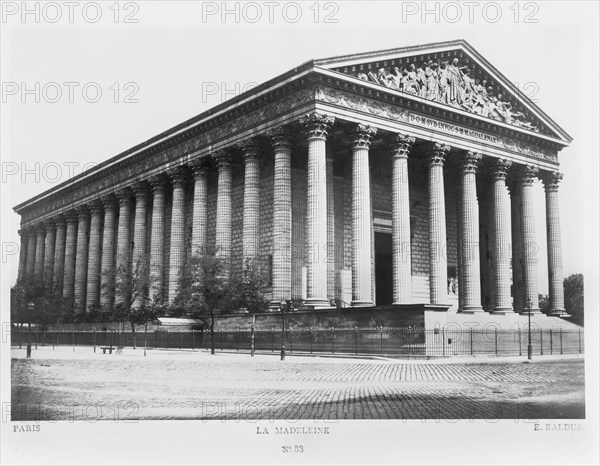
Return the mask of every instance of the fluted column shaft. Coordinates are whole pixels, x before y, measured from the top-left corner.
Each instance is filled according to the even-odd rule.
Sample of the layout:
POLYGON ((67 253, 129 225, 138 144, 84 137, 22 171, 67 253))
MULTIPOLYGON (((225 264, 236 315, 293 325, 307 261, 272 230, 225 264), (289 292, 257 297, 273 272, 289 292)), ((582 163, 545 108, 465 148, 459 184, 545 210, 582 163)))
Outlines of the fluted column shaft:
POLYGON ((131 209, 131 193, 127 188, 117 193, 119 205, 119 212, 117 236, 117 243, 115 275, 115 304, 120 304, 125 302, 126 287, 125 278, 129 276, 130 266, 130 231, 131 209))
POLYGON ((273 263, 272 286, 272 296, 271 307, 278 307, 281 301, 291 299, 291 252, 292 230, 291 151, 291 144, 284 129, 280 127, 269 132, 274 152, 273 225, 273 263))
POLYGON ((74 307, 77 312, 81 313, 85 312, 86 298, 88 259, 88 239, 89 213, 86 207, 81 207, 77 209, 78 218, 77 241, 75 263, 74 307))
POLYGON ((224 272, 228 277, 230 270, 231 253, 232 241, 232 206, 231 202, 232 186, 232 177, 230 161, 226 153, 220 152, 214 156, 217 161, 218 175, 217 198, 217 208, 215 241, 217 250, 217 256, 221 258, 224 264, 224 272))
POLYGON ((429 208, 429 246, 430 286, 430 300, 432 304, 444 304, 447 300, 447 268, 446 245, 446 227, 444 186, 443 165, 450 148, 446 145, 435 143, 432 151, 429 155, 428 174, 429 208))
POLYGON ((492 227, 492 261, 495 302, 494 313, 503 314, 513 312, 511 301, 510 251, 511 243, 511 203, 506 183, 507 170, 512 166, 510 161, 503 159, 496 159, 493 173, 492 204, 494 221, 492 227))
POLYGON ((35 257, 34 275, 33 276, 36 284, 40 284, 43 282, 44 266, 44 260, 45 238, 45 227, 39 226, 36 232, 37 236, 36 240, 35 257))
POLYGON ((242 238, 243 260, 243 267, 247 259, 252 260, 257 258, 259 243, 260 197, 260 165, 259 152, 253 140, 242 143, 242 148, 245 165, 244 194, 243 209, 243 227, 242 238))
POLYGON ((26 272, 27 252, 27 235, 26 230, 22 229, 18 231, 20 238, 19 256, 18 281, 24 280, 26 272))
POLYGON ((75 265, 76 253, 77 239, 78 219, 74 212, 68 212, 66 216, 67 227, 66 228, 65 253, 64 269, 63 290, 63 297, 69 301, 73 300, 75 277, 75 265))
POLYGON ((327 259, 327 297, 330 299, 336 298, 335 289, 335 216, 335 194, 334 171, 334 162, 333 155, 328 152, 326 162, 326 174, 327 196, 327 245, 326 249, 327 259))
POLYGON ((207 167, 204 161, 200 161, 193 166, 194 186, 193 209, 192 239, 191 244, 193 254, 197 254, 205 248, 207 243, 207 227, 208 223, 207 216, 207 194, 208 190, 207 185, 207 167))
POLYGON ((25 276, 27 280, 33 280, 34 276, 35 265, 36 259, 36 232, 33 228, 26 230, 27 240, 27 246, 26 269, 25 276))
POLYGON ((511 183, 509 192, 511 200, 511 211, 512 265, 512 286, 513 308, 515 312, 523 312, 525 300, 524 295, 523 270, 521 227, 520 186, 516 183, 511 183))
POLYGON ((560 221, 559 198, 558 192, 559 184, 562 179, 563 175, 557 172, 553 172, 546 175, 543 179, 545 187, 546 199, 546 217, 547 239, 548 269, 548 278, 551 313, 557 315, 565 313, 562 256, 560 221))
POLYGON ((537 274, 539 247, 536 236, 535 223, 534 182, 538 172, 537 166, 529 165, 522 168, 519 181, 521 192, 521 209, 520 207, 521 219, 522 255, 523 267, 525 312, 531 308, 531 312, 539 312, 538 278, 537 274))
POLYGON ((352 221, 353 237, 352 260, 353 295, 352 306, 373 306, 372 287, 372 250, 371 245, 372 233, 370 185, 369 154, 369 149, 372 137, 376 134, 376 129, 360 124, 359 123, 352 147, 352 221))
POLYGON ((393 304, 404 304, 413 302, 412 291, 412 269, 410 223, 410 210, 408 168, 408 156, 416 138, 405 135, 397 135, 392 147, 392 238, 393 272, 393 304))
POLYGON ((114 288, 115 250, 114 244, 115 234, 116 208, 115 198, 110 197, 103 199, 104 205, 104 225, 102 243, 102 250, 100 286, 100 304, 104 307, 110 308, 113 304, 114 288))
POLYGON ((46 232, 45 236, 44 257, 44 269, 43 278, 46 295, 50 296, 52 292, 53 288, 54 259, 55 253, 56 229, 54 221, 50 220, 45 223, 46 232))
POLYGON ((302 117, 301 122, 307 128, 308 138, 308 176, 307 199, 306 235, 307 291, 306 305, 317 307, 325 307, 329 305, 327 297, 327 262, 325 258, 327 243, 327 197, 326 174, 326 142, 328 129, 334 122, 334 118, 315 113, 302 117))
POLYGON ((55 246, 54 250, 53 271, 53 277, 52 294, 55 296, 62 296, 64 275, 65 256, 66 224, 64 218, 61 215, 56 221, 55 246))
POLYGON ((479 208, 476 187, 476 169, 482 158, 481 154, 468 151, 463 156, 461 163, 461 188, 460 232, 461 246, 460 250, 462 271, 460 280, 463 284, 462 289, 464 295, 461 301, 461 312, 482 312, 481 299, 480 269, 479 234, 479 208))
POLYGON ((132 288, 134 294, 133 299, 133 307, 138 308, 144 305, 145 301, 146 286, 146 279, 148 271, 148 266, 146 258, 146 240, 147 196, 148 190, 145 182, 134 183, 133 189, 135 197, 134 240, 132 262, 132 276, 137 281, 132 288))
MULTIPOLYGON (((164 237, 165 223, 164 215, 165 211, 165 177, 157 176, 150 179, 153 193, 152 219, 150 253, 150 288, 149 297, 152 302, 163 303, 164 271, 165 235, 164 237)), ((194 219, 196 218, 194 211, 194 219)))
POLYGON ((173 304, 179 291, 181 277, 184 260, 184 238, 185 216, 185 182, 186 180, 184 170, 180 168, 174 170, 169 173, 171 177, 173 185, 170 251, 168 293, 168 303, 173 304))
POLYGON ((87 277, 86 302, 86 311, 91 306, 98 305, 100 302, 101 263, 101 257, 102 235, 101 231, 102 225, 102 204, 99 200, 90 204, 91 217, 90 224, 87 277))

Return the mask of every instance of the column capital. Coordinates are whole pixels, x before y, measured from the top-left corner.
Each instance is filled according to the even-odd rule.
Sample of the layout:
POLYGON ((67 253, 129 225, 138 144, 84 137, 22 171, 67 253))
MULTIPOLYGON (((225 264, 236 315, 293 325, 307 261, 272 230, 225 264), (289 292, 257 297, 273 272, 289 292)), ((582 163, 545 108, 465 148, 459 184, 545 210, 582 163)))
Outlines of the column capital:
POLYGON ((563 178, 563 173, 554 171, 550 172, 544 172, 541 176, 542 181, 544 185, 546 192, 558 192, 559 185, 563 178))
POLYGON ((443 165, 446 157, 450 150, 450 146, 445 144, 436 142, 433 146, 431 151, 428 155, 428 159, 431 165, 443 165))
POLYGON ((507 176, 508 172, 512 165, 512 163, 510 160, 499 158, 494 160, 492 164, 492 178, 495 180, 505 180, 507 176))
POLYGON ((108 210, 115 207, 117 202, 117 197, 113 194, 109 194, 103 197, 99 200, 103 203, 104 209, 108 210))
POLYGON ((329 128, 334 124, 336 118, 315 112, 306 115, 300 119, 300 123, 306 127, 308 139, 315 138, 326 139, 327 137, 329 128))
POLYGON ((88 207, 89 211, 93 214, 97 213, 101 213, 103 210, 103 203, 99 198, 88 203, 88 207))
POLYGON ((538 175, 539 170, 537 166, 531 165, 523 165, 518 172, 517 176, 519 181, 521 185, 528 185, 533 184, 538 175))
POLYGON ((224 149, 222 149, 211 153, 211 157, 215 160, 218 170, 229 167, 231 163, 231 155, 229 151, 224 149))
POLYGON ((356 127, 354 135, 354 139, 352 143, 352 148, 363 148, 368 149, 370 146, 372 138, 376 135, 378 129, 373 127, 359 123, 356 127))
POLYGON ((71 223, 76 223, 78 218, 77 214, 74 210, 70 210, 64 213, 64 214, 67 224, 71 223))
POLYGON ((271 129, 266 132, 266 136, 270 138, 273 149, 291 149, 291 141, 286 126, 280 126, 271 129))
POLYGON ((471 151, 465 151, 462 155, 460 162, 461 169, 463 173, 476 173, 478 166, 482 159, 482 155, 479 153, 471 151))
POLYGON ((256 139, 251 137, 241 141, 237 145, 237 147, 242 150, 242 154, 245 160, 260 157, 260 152, 257 143, 256 139))
POLYGON ((128 204, 131 202, 131 198, 132 194, 130 188, 123 188, 114 193, 119 205, 123 205, 128 204))
POLYGON ((66 220, 64 215, 62 214, 60 214, 52 218, 56 226, 63 226, 66 224, 66 220))
POLYGON ((397 134, 393 139, 390 144, 392 147, 391 152, 393 157, 399 157, 404 158, 408 157, 411 150, 417 138, 404 134, 397 134))
POLYGON ((167 171, 167 174, 171 180, 174 186, 183 186, 187 180, 188 176, 187 170, 183 166, 179 166, 167 171))
POLYGON ((43 223, 46 230, 51 230, 55 228, 56 226, 56 222, 55 218, 44 219, 43 223))
POLYGON ((162 173, 151 176, 148 180, 148 184, 149 183, 153 192, 162 191, 164 190, 166 185, 168 182, 168 177, 164 174, 162 173))
POLYGON ((194 179, 198 179, 198 178, 206 176, 208 169, 208 161, 203 158, 201 159, 197 159, 191 162, 190 165, 194 179))
POLYGON ((89 211, 87 205, 81 205, 76 207, 75 206, 75 210, 76 214, 79 219, 84 219, 89 217, 89 211))
POLYGON ((41 222, 35 225, 35 231, 37 235, 44 234, 46 233, 46 229, 45 222, 41 222))
POLYGON ((147 181, 143 180, 141 180, 134 182, 131 186, 131 190, 132 190, 136 199, 140 198, 141 197, 146 197, 146 196, 148 192, 148 185, 147 181))

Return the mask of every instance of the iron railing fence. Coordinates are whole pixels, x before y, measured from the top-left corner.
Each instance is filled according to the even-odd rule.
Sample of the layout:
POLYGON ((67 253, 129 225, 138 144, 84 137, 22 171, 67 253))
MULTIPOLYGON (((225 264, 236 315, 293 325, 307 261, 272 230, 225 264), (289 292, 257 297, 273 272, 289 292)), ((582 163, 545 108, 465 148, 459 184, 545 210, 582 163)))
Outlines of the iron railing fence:
MULTIPOLYGON (((262 329, 254 331, 254 349, 260 352, 281 352, 282 340, 288 353, 311 353, 409 356, 464 356, 481 354, 498 355, 527 355, 528 337, 527 329, 510 330, 444 329, 425 329, 412 327, 408 328, 303 329, 299 330, 287 329, 282 337, 281 329, 273 328, 268 330, 262 329)), ((33 347, 45 346, 84 346, 101 347, 134 347, 134 334, 130 331, 37 331, 21 328, 11 333, 12 346, 25 346, 30 341, 33 347)), ((532 329, 531 336, 532 351, 534 355, 579 354, 584 353, 584 335, 582 330, 554 330, 532 329)), ((147 348, 188 349, 211 349, 211 335, 209 330, 168 331, 157 330, 146 333, 146 344, 147 348)), ((251 352, 252 334, 251 329, 227 330, 217 329, 214 333, 214 346, 217 351, 251 352)), ((144 331, 136 331, 135 342, 137 347, 144 347, 144 331)))

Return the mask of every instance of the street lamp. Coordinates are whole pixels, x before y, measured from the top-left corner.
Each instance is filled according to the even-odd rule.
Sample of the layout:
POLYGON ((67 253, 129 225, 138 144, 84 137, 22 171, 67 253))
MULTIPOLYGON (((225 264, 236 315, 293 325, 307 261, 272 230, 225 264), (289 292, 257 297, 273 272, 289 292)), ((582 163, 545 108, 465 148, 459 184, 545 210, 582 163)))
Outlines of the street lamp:
POLYGON ((31 358, 31 315, 33 312, 35 305, 33 302, 29 302, 28 305, 29 315, 27 321, 28 319, 28 337, 26 358, 31 358))
POLYGON ((282 300, 280 303, 280 307, 282 315, 282 323, 281 344, 281 360, 284 361, 285 359, 285 311, 287 307, 288 304, 286 300, 282 300))
POLYGON ((531 331, 531 312, 533 303, 531 299, 529 298, 527 299, 528 317, 528 360, 532 360, 532 350, 531 331))

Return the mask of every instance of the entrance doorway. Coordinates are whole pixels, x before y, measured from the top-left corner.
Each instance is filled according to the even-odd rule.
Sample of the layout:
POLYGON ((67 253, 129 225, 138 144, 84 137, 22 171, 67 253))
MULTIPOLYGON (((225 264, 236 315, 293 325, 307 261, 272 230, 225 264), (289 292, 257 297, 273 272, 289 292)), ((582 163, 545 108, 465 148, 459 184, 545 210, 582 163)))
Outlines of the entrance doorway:
POLYGON ((391 233, 375 233, 375 268, 376 290, 376 305, 388 305, 393 303, 393 272, 392 237, 391 233))

